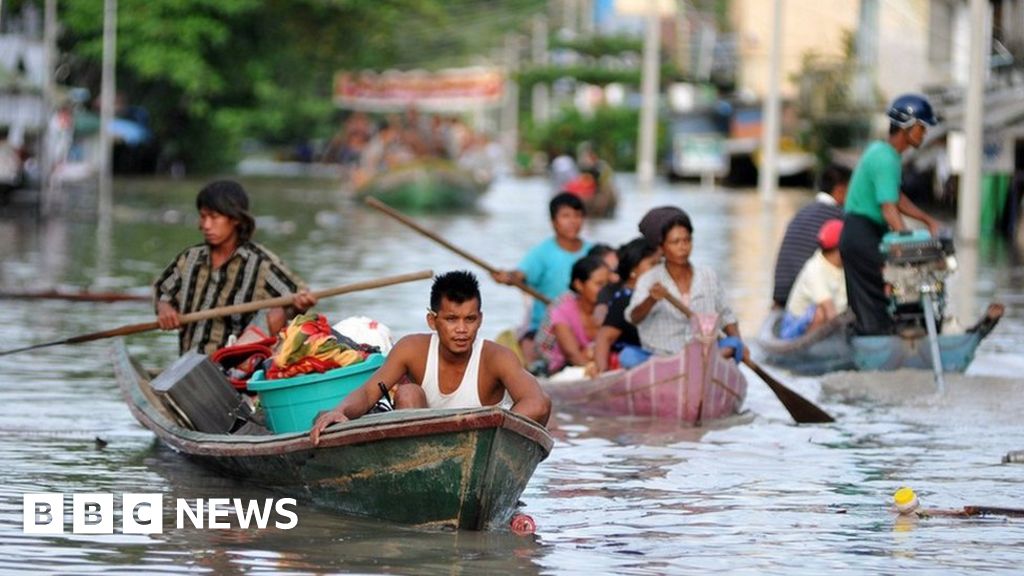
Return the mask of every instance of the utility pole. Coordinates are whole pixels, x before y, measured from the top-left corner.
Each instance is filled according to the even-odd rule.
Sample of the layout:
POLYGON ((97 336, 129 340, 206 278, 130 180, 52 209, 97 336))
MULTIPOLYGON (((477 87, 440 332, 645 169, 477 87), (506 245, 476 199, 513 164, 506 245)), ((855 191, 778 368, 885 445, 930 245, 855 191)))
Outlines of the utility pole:
POLYGON ((654 184, 658 106, 659 77, 660 13, 657 0, 647 0, 646 29, 643 48, 641 85, 642 99, 641 105, 637 162, 637 183, 641 190, 651 190, 654 184))
POLYGON ((45 0, 44 9, 43 46, 44 50, 43 111, 43 132, 42 144, 39 148, 40 152, 40 184, 41 188, 40 207, 40 213, 44 215, 50 215, 57 203, 56 192, 52 179, 52 172, 58 159, 54 157, 52 144, 47 137, 50 133, 48 128, 56 107, 55 65, 57 48, 56 44, 57 28, 57 0, 45 0))
POLYGON ((856 55, 857 67, 853 92, 856 103, 865 110, 873 110, 876 106, 874 90, 875 71, 878 59, 878 0, 860 0, 859 22, 856 37, 856 55))
POLYGON ((117 0, 104 0, 103 41, 100 105, 99 162, 99 181, 98 204, 99 225, 101 229, 110 226, 113 206, 112 193, 112 141, 111 128, 114 116, 116 81, 116 40, 117 18, 117 0))
POLYGON ((764 202, 774 201, 778 183, 778 151, 780 131, 781 102, 780 97, 782 22, 782 0, 774 0, 773 29, 772 35, 767 93, 763 103, 762 158, 758 172, 760 196, 764 202))
POLYGON ((517 36, 510 33, 505 36, 505 52, 504 56, 506 71, 505 78, 504 105, 502 111, 502 144, 505 151, 509 169, 514 169, 518 144, 519 86, 514 77, 519 67, 519 40, 517 36))
POLYGON ((988 76, 988 41, 987 34, 990 29, 991 14, 987 0, 970 0, 970 36, 968 80, 965 104, 965 141, 966 155, 965 168, 958 195, 958 212, 957 216, 958 232, 961 240, 971 243, 979 239, 982 166, 984 103, 985 84, 988 76))
MULTIPOLYGON (((531 54, 534 66, 542 68, 547 66, 549 61, 548 54, 548 21, 546 15, 538 15, 533 20, 531 54)), ((536 82, 532 88, 532 116, 535 124, 542 124, 547 122, 550 116, 549 111, 549 86, 543 82, 536 82)))

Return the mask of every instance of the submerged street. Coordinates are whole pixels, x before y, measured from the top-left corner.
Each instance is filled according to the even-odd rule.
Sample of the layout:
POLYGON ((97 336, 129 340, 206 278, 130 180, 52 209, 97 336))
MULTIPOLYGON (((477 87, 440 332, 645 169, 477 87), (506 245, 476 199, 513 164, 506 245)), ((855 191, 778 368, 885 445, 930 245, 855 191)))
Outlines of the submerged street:
MULTIPOLYGON (((161 536, 23 535, 20 499, 25 492, 163 492, 168 499, 285 497, 208 473, 162 447, 132 418, 115 385, 108 355, 110 340, 0 357, 0 571, 16 571, 29 564, 43 572, 105 572, 315 573, 334 572, 446 574, 662 574, 722 569, 748 573, 939 573, 1019 570, 1024 520, 1000 518, 899 519, 889 506, 893 492, 904 484, 917 491, 924 509, 958 509, 965 505, 1022 508, 1020 481, 1024 465, 1000 464, 1004 453, 1024 449, 1022 355, 1024 336, 1021 248, 988 238, 975 247, 956 246, 960 269, 950 283, 950 308, 966 326, 994 299, 1007 305, 1004 319, 983 344, 966 375, 946 375, 946 393, 937 395, 930 372, 838 373, 818 378, 798 377, 765 364, 769 372, 837 417, 835 424, 796 426, 767 386, 744 368, 750 387, 743 414, 708 428, 681 428, 649 421, 575 416, 555 411, 549 426, 557 441, 550 457, 539 465, 522 499, 538 526, 534 537, 504 533, 430 532, 338 515, 301 503, 295 510, 299 524, 292 530, 223 531, 176 528, 171 516, 161 536)), ((10 209, 0 219, 0 284, 10 289, 68 288, 142 293, 176 252, 202 239, 195 227, 194 195, 205 181, 117 180, 112 230, 98 233, 89 192, 68 198, 68 217, 38 222, 31 210, 10 209)), ((314 289, 425 269, 468 269, 480 275, 486 338, 520 322, 526 302, 516 290, 494 283, 486 273, 376 211, 346 200, 332 180, 245 180, 258 221, 255 239, 275 251, 314 289)), ((694 262, 714 266, 740 320, 740 330, 758 358, 755 338, 770 301, 773 260, 787 220, 813 196, 806 190, 783 190, 773 205, 765 206, 754 191, 660 183, 652 193, 637 192, 628 174, 619 181, 623 193, 616 218, 586 223, 584 237, 616 246, 637 236, 637 221, 649 208, 670 203, 688 211, 694 224, 694 262)), ((550 235, 546 180, 504 178, 495 182, 473 214, 416 217, 418 222, 498 268, 513 268, 528 248, 550 235)), ((152 305, 139 302, 97 303, 37 300, 4 300, 0 342, 7 349, 154 319, 152 305)), ((387 325, 396 337, 425 329, 429 282, 417 282, 325 300, 316 308, 333 323, 351 315, 368 315, 387 325)), ((129 349, 153 368, 167 365, 177 350, 173 333, 149 333, 128 338, 129 349)))

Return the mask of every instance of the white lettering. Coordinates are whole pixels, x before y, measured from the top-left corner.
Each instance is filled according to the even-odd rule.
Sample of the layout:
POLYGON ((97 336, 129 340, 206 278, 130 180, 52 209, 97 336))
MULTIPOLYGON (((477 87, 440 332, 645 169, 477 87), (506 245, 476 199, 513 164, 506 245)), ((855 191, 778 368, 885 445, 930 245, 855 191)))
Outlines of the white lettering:
POLYGON ((91 494, 74 494, 72 502, 72 516, 73 532, 77 534, 113 534, 113 494, 93 493, 91 494))
POLYGON ((163 532, 163 509, 162 494, 158 493, 143 494, 135 494, 125 493, 122 498, 122 534, 159 534, 163 532))
POLYGON ((208 522, 207 527, 213 529, 228 529, 232 527, 229 522, 218 521, 221 518, 225 518, 230 515, 230 509, 226 508, 232 503, 229 499, 223 498, 212 498, 208 500, 208 522))
POLYGON ((23 532, 29 534, 62 534, 64 530, 64 518, 63 493, 31 493, 23 495, 23 532))
POLYGON ((204 528, 204 522, 203 518, 204 512, 203 498, 196 499, 196 506, 195 511, 190 507, 187 500, 178 497, 176 504, 176 515, 177 517, 176 526, 179 530, 185 527, 184 519, 186 515, 189 518, 194 528, 204 528))
POLYGON ((235 512, 239 522, 239 526, 244 529, 248 529, 253 517, 256 521, 256 526, 260 529, 266 529, 273 506, 273 499, 264 499, 264 507, 261 509, 257 500, 248 500, 248 506, 243 506, 243 501, 239 498, 234 499, 235 512))
POLYGON ((295 512, 286 508, 286 504, 295 507, 297 503, 295 499, 291 498, 278 499, 275 505, 275 509, 279 515, 290 519, 289 523, 283 523, 279 521, 275 522, 275 526, 279 529, 288 530, 297 526, 298 522, 298 517, 295 512))

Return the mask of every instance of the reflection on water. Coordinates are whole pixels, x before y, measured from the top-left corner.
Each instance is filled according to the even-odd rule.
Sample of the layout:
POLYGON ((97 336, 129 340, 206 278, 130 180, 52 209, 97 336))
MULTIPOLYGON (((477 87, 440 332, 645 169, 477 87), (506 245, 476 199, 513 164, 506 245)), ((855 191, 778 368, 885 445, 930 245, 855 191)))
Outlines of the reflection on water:
MULTIPOLYGON (((914 487, 926 508, 958 508, 968 504, 1020 507, 1020 465, 999 465, 1003 453, 1024 447, 1020 415, 1024 296, 1019 291, 1024 275, 1013 246, 985 241, 976 248, 958 247, 962 271, 951 286, 953 307, 970 320, 994 297, 1008 304, 1005 319, 983 345, 968 375, 947 377, 947 395, 936 397, 929 373, 838 374, 815 380, 772 370, 780 379, 838 417, 834 426, 794 426, 771 392, 752 376, 745 414, 702 430, 642 420, 555 415, 551 426, 557 444, 522 496, 539 529, 535 537, 463 532, 428 532, 362 519, 347 518, 300 504, 296 530, 177 530, 168 515, 164 535, 32 536, 21 532, 21 495, 26 492, 163 492, 165 499, 222 497, 256 499, 282 496, 211 474, 153 443, 153 436, 135 423, 117 393, 103 342, 43 349, 34 354, 0 358, 0 572, 24 571, 125 573, 194 571, 220 574, 353 572, 446 574, 683 573, 721 569, 747 573, 934 573, 1018 570, 1024 527, 1019 519, 958 519, 900 520, 887 508, 892 492, 902 484, 914 487)), ((40 222, 21 214, 0 218, 0 286, 8 289, 59 286, 111 290, 139 289, 147 285, 178 250, 199 240, 192 207, 200 182, 119 181, 110 240, 98 239, 94 221, 81 213, 40 222)), ((322 182, 265 180, 248 183, 259 220, 258 237, 316 288, 416 270, 465 268, 470 265, 386 217, 345 201, 322 182)), ((774 252, 788 218, 811 195, 789 190, 766 208, 753 193, 665 186, 649 194, 632 193, 624 178, 625 197, 616 220, 588 222, 586 236, 617 245, 636 235, 636 222, 649 207, 672 202, 691 212, 695 226, 695 260, 718 270, 746 335, 754 334, 769 299, 774 252)), ((509 180, 497 182, 475 214, 420 217, 423 224, 497 267, 513 267, 528 248, 549 234, 545 182, 509 180)), ((4 301, 0 343, 4 349, 153 319, 147 304, 4 301)), ((326 300, 320 308, 331 320, 358 313, 374 316, 400 334, 423 329, 428 283, 420 282, 326 300)), ((487 337, 521 320, 525 302, 518 293, 482 278, 487 337)), ((175 351, 174 335, 153 333, 131 337, 130 349, 151 366, 165 365, 175 351)))

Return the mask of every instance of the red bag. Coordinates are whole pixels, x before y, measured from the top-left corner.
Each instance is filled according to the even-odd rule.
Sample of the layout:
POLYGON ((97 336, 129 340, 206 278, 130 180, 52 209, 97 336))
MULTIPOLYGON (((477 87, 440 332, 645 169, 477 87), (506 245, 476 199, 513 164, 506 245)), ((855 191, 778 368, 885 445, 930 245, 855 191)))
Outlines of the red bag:
POLYGON ((213 362, 219 365, 231 384, 238 390, 244 393, 247 389, 247 381, 261 366, 264 361, 272 356, 273 352, 272 348, 276 342, 276 338, 267 336, 261 332, 258 333, 262 338, 258 340, 230 346, 215 351, 210 357, 213 362))

